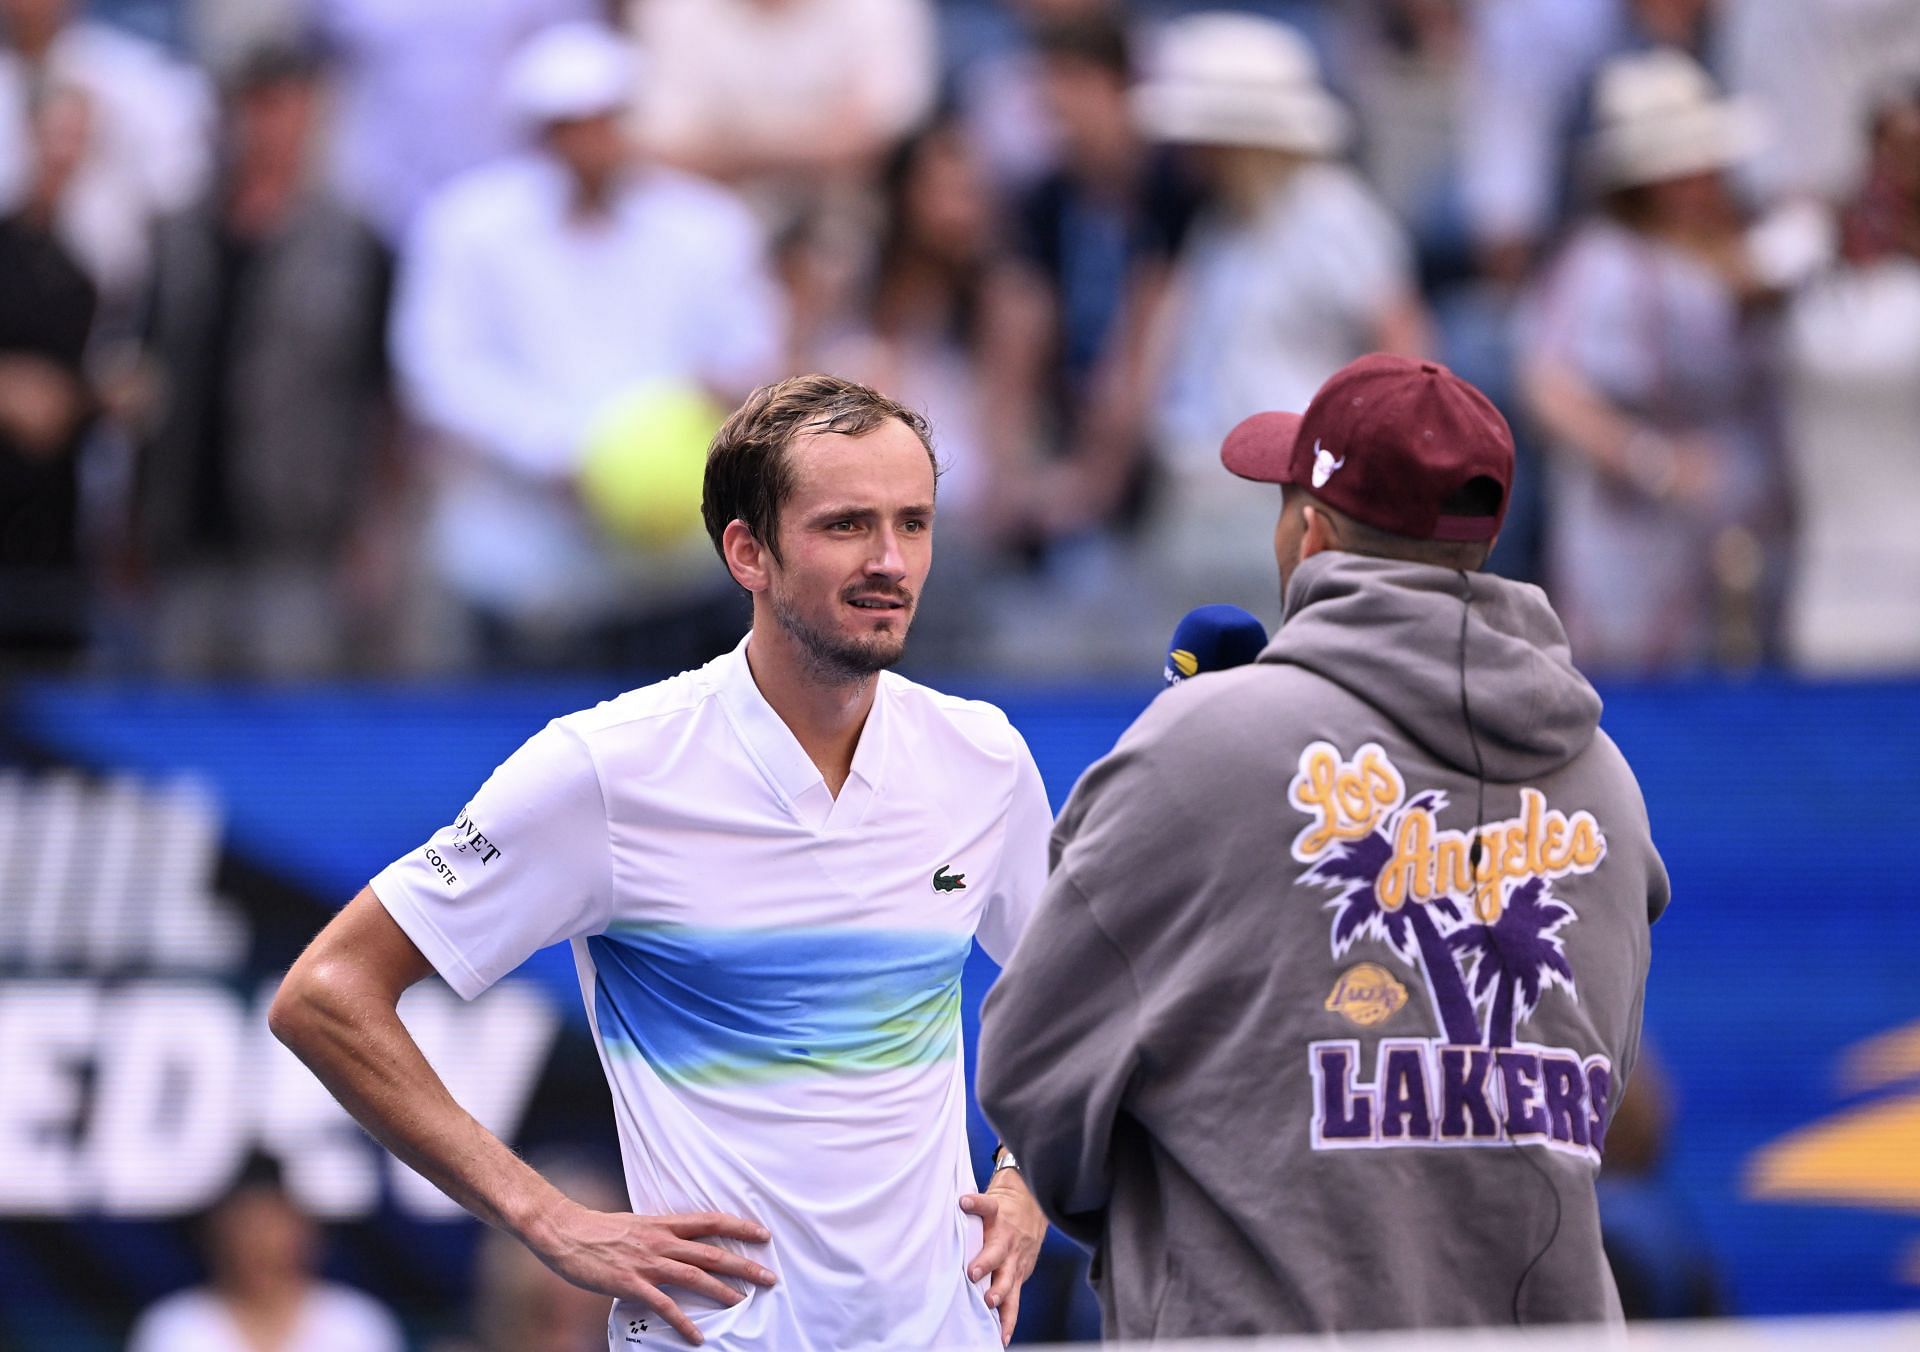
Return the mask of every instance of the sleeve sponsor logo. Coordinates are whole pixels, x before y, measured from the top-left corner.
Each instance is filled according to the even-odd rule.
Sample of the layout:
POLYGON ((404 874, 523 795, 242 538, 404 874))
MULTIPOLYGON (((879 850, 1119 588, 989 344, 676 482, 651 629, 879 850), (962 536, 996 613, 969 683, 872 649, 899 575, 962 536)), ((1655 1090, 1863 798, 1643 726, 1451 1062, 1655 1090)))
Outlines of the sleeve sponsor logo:
POLYGON ((500 857, 500 850, 478 827, 468 808, 462 811, 452 828, 453 837, 449 844, 450 849, 475 857, 483 867, 500 857))
MULTIPOLYGON (((1551 988, 1578 999, 1561 932, 1577 915, 1550 890, 1554 879, 1592 872, 1606 856, 1606 837, 1590 812, 1552 809, 1538 789, 1522 789, 1518 815, 1479 826, 1479 860, 1474 861, 1474 832, 1439 827, 1448 796, 1437 789, 1408 797, 1404 778, 1381 747, 1368 742, 1348 759, 1329 743, 1317 742, 1303 750, 1288 800, 1309 819, 1291 845, 1305 883, 1332 891, 1330 946, 1336 960, 1364 943, 1386 951, 1422 978, 1442 1037, 1383 1039, 1368 1066, 1354 1040, 1318 1041, 1308 1047, 1314 1098, 1313 1141, 1315 1149, 1534 1142, 1598 1158, 1613 1082, 1609 1058, 1519 1041, 1518 1034, 1551 988)), ((1364 1028, 1389 1018, 1391 972, 1364 962, 1343 976, 1325 1006, 1364 1028)))
POLYGON ((421 856, 447 887, 455 887, 461 882, 452 857, 456 855, 476 861, 483 869, 501 856, 501 851, 478 827, 468 808, 462 811, 452 826, 437 833, 433 841, 422 848, 421 856))

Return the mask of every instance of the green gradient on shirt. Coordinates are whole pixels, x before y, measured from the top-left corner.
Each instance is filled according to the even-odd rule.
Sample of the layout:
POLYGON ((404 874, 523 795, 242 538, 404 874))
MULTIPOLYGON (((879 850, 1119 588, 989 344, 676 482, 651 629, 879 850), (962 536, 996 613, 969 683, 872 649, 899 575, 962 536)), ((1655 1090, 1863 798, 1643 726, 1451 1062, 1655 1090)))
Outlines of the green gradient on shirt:
POLYGON ((848 927, 762 930, 660 925, 618 925, 587 943, 597 971, 594 1006, 601 1039, 613 1055, 638 1055, 666 1080, 703 1085, 758 1083, 814 1074, 860 1074, 937 1063, 956 1057, 960 1041, 961 975, 971 947, 971 936, 947 931, 874 930, 848 927))

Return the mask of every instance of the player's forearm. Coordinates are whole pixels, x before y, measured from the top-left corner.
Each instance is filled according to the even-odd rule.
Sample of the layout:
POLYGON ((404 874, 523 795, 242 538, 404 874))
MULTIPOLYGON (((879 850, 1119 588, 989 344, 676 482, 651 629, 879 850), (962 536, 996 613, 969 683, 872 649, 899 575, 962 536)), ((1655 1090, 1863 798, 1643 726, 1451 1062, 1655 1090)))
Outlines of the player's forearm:
POLYGON ((290 972, 268 1016, 272 1030, 378 1142, 479 1218, 532 1243, 561 1195, 455 1101, 398 1017, 394 997, 320 966, 308 970, 305 959, 290 972))

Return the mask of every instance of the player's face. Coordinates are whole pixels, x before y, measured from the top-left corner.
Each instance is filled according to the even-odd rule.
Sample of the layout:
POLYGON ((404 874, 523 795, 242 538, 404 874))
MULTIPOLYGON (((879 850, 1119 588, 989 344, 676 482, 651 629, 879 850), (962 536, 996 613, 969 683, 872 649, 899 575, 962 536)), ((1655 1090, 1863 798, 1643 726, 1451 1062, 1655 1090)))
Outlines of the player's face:
POLYGON ((789 451, 795 480, 792 494, 781 509, 778 527, 781 560, 769 562, 768 600, 780 629, 795 643, 808 666, 827 679, 854 679, 885 668, 898 661, 932 557, 934 475, 926 449, 912 430, 892 418, 861 437, 821 434, 798 439, 789 451))

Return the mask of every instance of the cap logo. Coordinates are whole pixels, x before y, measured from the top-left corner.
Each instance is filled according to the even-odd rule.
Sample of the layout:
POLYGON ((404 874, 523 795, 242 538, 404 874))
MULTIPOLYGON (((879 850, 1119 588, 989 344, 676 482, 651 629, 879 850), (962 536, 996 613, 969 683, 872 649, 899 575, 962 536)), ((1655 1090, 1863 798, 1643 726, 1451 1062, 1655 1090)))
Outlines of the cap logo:
POLYGON ((1345 465, 1345 456, 1337 459, 1321 446, 1317 437, 1314 448, 1314 464, 1311 476, 1312 486, 1317 489, 1323 487, 1334 473, 1345 465))

